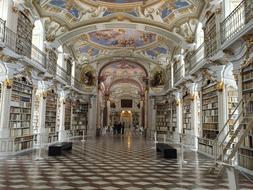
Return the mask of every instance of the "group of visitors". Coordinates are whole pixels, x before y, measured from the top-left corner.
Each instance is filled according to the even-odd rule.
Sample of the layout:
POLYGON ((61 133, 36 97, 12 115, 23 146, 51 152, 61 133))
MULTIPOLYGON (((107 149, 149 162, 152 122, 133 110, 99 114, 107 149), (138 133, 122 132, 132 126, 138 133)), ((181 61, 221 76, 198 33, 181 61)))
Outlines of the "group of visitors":
POLYGON ((115 122, 113 126, 104 126, 102 129, 102 135, 110 134, 117 135, 124 135, 125 133, 128 134, 130 133, 135 136, 139 136, 144 134, 144 130, 143 127, 139 127, 138 125, 134 125, 127 127, 127 130, 124 122, 115 122))

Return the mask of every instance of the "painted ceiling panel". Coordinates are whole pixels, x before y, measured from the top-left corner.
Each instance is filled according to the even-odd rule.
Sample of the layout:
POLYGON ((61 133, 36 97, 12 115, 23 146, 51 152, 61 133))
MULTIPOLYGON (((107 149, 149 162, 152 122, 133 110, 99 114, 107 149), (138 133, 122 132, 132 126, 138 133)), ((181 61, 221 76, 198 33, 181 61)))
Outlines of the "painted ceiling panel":
POLYGON ((80 53, 88 56, 93 56, 91 57, 96 56, 99 54, 100 50, 87 45, 83 46, 79 48, 80 53))
POLYGON ((165 55, 168 54, 168 50, 166 48, 162 47, 157 47, 146 51, 146 53, 149 57, 153 59, 157 58, 161 55, 165 55))
POLYGON ((69 3, 69 1, 63 0, 52 0, 48 3, 54 6, 58 7, 62 9, 66 9, 70 14, 76 18, 79 18, 80 14, 80 12, 75 6, 74 7, 72 3, 69 3))
POLYGON ((117 63, 113 63, 103 69, 102 76, 122 76, 126 75, 131 76, 142 76, 144 77, 146 75, 143 69, 144 68, 142 68, 136 64, 128 62, 115 62, 117 63))
POLYGON ((148 33, 137 30, 123 29, 108 29, 110 30, 105 30, 93 32, 89 33, 89 37, 92 42, 99 45, 113 47, 142 47, 152 43, 156 41, 157 35, 152 33, 148 33))
POLYGON ((176 0, 176 1, 169 3, 165 3, 161 10, 161 14, 162 18, 164 18, 168 16, 174 11, 178 9, 184 8, 189 6, 192 4, 190 3, 186 0, 176 0))

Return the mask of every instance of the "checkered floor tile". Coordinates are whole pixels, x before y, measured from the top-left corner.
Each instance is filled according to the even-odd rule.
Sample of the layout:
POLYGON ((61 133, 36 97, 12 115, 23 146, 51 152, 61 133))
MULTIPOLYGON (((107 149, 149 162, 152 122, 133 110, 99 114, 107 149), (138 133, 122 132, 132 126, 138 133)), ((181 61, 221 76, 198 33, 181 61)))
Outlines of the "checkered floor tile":
MULTIPOLYGON (((146 141, 140 137, 136 137, 105 136, 96 139, 92 138, 88 139, 84 144, 77 140, 73 142, 73 148, 72 152, 65 152, 63 156, 55 157, 48 157, 46 150, 42 151, 43 160, 35 161, 36 152, 28 153, 27 154, 6 159, 0 159, 0 190, 24 189, 25 190, 50 190, 70 190, 74 189, 81 190, 93 190, 97 189, 110 190, 115 190, 119 189, 128 190, 140 190, 144 189, 157 190, 167 189, 172 190, 185 190, 189 189, 196 190, 206 190, 211 189, 220 190, 229 189, 229 183, 226 176, 217 178, 216 176, 208 172, 209 168, 212 164, 211 160, 195 152, 189 151, 185 151, 183 161, 180 156, 180 150, 178 150, 179 158, 175 160, 164 159, 157 155, 155 151, 153 142, 146 141)), ((239 184, 239 189, 253 189, 253 185, 249 180, 238 174, 239 184)))

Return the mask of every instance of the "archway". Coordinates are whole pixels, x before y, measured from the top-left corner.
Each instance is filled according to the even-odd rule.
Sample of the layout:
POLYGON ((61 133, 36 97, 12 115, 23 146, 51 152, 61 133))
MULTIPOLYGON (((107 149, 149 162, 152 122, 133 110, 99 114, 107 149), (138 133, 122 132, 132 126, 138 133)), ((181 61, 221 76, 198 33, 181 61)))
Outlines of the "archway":
POLYGON ((98 92, 97 127, 98 131, 105 126, 113 126, 118 123, 124 124, 127 128, 136 126, 141 128, 147 128, 147 122, 145 122, 145 110, 147 107, 145 100, 146 96, 145 95, 148 91, 148 73, 145 67, 141 64, 136 62, 125 60, 119 60, 117 61, 109 62, 104 64, 101 68, 98 73, 98 92))

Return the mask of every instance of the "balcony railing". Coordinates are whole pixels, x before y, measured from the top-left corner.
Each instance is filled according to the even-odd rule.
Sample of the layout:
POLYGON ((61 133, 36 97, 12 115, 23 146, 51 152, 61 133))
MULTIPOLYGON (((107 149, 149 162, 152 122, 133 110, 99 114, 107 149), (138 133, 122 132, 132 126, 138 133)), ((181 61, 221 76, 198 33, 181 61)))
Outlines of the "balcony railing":
POLYGON ((197 66, 203 61, 205 57, 205 53, 204 49, 205 49, 204 43, 202 43, 192 54, 189 59, 190 63, 189 68, 190 71, 194 69, 197 66))
POLYGON ((233 39, 236 34, 240 32, 249 21, 252 20, 253 16, 253 0, 243 0, 231 13, 221 24, 221 42, 222 44, 228 40, 233 39))
MULTIPOLYGON (((23 48, 22 44, 23 45, 22 43, 18 44, 18 48, 17 49, 18 35, 14 32, 6 27, 6 22, 1 19, 0 20, 0 41, 3 45, 11 50, 16 53, 29 59, 30 59, 35 62, 44 69, 50 74, 58 77, 69 85, 72 85, 71 81, 74 81, 74 86, 79 90, 83 90, 83 86, 80 81, 76 79, 77 78, 72 79, 71 75, 69 75, 67 71, 56 63, 50 60, 44 52, 43 52, 38 48, 32 44, 31 43, 30 49, 31 47, 30 51, 25 44, 23 48), (31 53, 28 55, 27 51, 31 53), (24 51, 21 49, 24 48, 24 51)), ((26 39, 21 39, 24 40, 26 39)))

